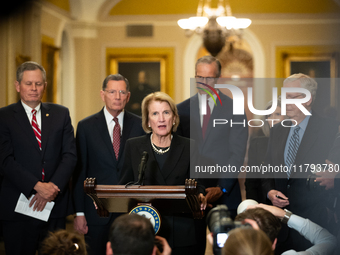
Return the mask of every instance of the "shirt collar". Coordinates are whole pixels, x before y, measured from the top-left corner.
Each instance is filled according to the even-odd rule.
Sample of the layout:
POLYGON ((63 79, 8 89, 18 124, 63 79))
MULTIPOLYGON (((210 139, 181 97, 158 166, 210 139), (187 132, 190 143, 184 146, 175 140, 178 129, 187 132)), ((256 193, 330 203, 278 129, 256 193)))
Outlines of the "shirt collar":
MULTIPOLYGON (((21 100, 21 102, 27 114, 31 114, 33 109, 32 107, 31 109, 31 107, 26 104, 21 100)), ((38 113, 41 107, 41 103, 39 103, 37 107, 33 108, 37 111, 38 113)))
MULTIPOLYGON (((107 124, 109 124, 112 120, 113 122, 113 118, 114 118, 108 111, 105 105, 104 110, 104 114, 107 124)), ((117 116, 118 120, 118 121, 120 124, 121 125, 122 125, 124 116, 124 108, 123 111, 117 116)))
MULTIPOLYGON (((207 99, 209 102, 213 102, 213 100, 209 94, 205 94, 207 95, 207 99)), ((202 98, 202 96, 199 92, 198 94, 199 106, 202 98)), ((215 94, 213 94, 214 99, 216 100, 217 99, 217 95, 215 94)), ((218 95, 219 94, 219 90, 217 90, 218 95)))
POLYGON ((306 115, 306 116, 302 122, 298 125, 303 131, 303 133, 306 129, 311 115, 306 115))

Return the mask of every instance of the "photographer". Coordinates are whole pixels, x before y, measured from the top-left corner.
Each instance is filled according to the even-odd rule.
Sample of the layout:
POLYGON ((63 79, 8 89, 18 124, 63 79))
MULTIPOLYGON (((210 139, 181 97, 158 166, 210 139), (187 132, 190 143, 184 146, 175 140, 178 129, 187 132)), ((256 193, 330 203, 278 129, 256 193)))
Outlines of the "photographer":
POLYGON ((274 206, 270 206, 262 204, 256 205, 250 205, 246 211, 240 214, 235 218, 238 220, 251 219, 255 220, 261 230, 262 230, 272 239, 273 245, 273 249, 275 249, 276 241, 276 237, 273 242, 273 237, 278 236, 279 229, 276 229, 276 231, 270 231, 273 227, 274 218, 275 216, 288 225, 288 227, 297 231, 305 238, 314 245, 305 251, 296 252, 295 250, 288 250, 281 255, 289 255, 298 254, 309 255, 320 254, 329 255, 333 254, 334 250, 336 246, 336 238, 332 235, 325 229, 307 219, 297 216, 286 210, 286 211, 274 206))
POLYGON ((109 255, 156 255, 154 254, 171 255, 171 249, 166 240, 162 237, 156 236, 152 225, 148 219, 139 215, 135 214, 125 214, 115 219, 110 229, 109 237, 109 241, 107 244, 106 254, 109 255), (162 251, 160 251, 158 247, 161 247, 162 251))
MULTIPOLYGON (((209 243, 213 245, 213 254, 218 255, 236 255, 240 254, 245 255, 269 255, 273 254, 272 243, 265 233, 260 229, 255 220, 249 219, 244 219, 242 222, 238 221, 233 221, 230 216, 230 213, 226 205, 219 205, 211 210, 207 216, 207 224, 211 233, 207 237, 209 243)), ((278 220, 273 216, 276 221, 278 220)))
POLYGON ((263 231, 250 228, 237 228, 230 231, 229 236, 222 249, 222 255, 273 255, 272 245, 269 239, 263 231))

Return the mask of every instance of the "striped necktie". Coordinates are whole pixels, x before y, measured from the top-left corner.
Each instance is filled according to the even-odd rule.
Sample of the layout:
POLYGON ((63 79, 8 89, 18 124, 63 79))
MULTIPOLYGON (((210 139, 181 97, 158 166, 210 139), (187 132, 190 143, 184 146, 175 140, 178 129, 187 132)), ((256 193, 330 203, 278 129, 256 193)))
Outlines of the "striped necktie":
POLYGON ((211 115, 211 110, 209 105, 209 101, 207 99, 206 103, 206 107, 207 107, 206 111, 206 115, 203 115, 202 133, 203 139, 205 139, 206 132, 208 127, 209 120, 211 115))
POLYGON ((119 124, 118 119, 117 117, 114 117, 113 122, 114 120, 115 124, 113 131, 113 147, 115 154, 117 160, 118 160, 120 145, 120 139, 121 129, 119 124))
MULTIPOLYGON (((32 109, 32 122, 31 124, 35 135, 40 149, 41 151, 41 131, 39 127, 37 122, 36 115, 37 111, 34 109, 32 109)), ((42 169, 42 181, 44 181, 45 175, 44 169, 42 169)))
POLYGON ((291 170, 293 165, 295 161, 296 156, 299 146, 300 142, 299 135, 300 126, 296 126, 294 130, 294 132, 290 139, 289 144, 288 150, 285 161, 287 168, 288 166, 289 171, 287 172, 288 178, 289 179, 291 174, 291 170))

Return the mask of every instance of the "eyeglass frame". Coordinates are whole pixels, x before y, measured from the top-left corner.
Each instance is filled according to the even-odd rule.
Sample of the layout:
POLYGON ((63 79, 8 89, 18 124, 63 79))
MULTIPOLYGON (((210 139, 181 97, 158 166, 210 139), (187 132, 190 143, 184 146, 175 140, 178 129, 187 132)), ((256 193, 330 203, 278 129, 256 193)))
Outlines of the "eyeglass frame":
MULTIPOLYGON (((119 90, 118 93, 122 96, 127 96, 129 92, 130 91, 123 90, 119 90)), ((117 92, 117 90, 103 90, 108 93, 109 93, 110 96, 112 96, 116 94, 117 92)))
POLYGON ((195 77, 196 81, 204 83, 209 83, 213 82, 219 78, 217 77, 206 77, 198 76, 196 75, 195 77), (201 79, 201 81, 198 80, 201 79))

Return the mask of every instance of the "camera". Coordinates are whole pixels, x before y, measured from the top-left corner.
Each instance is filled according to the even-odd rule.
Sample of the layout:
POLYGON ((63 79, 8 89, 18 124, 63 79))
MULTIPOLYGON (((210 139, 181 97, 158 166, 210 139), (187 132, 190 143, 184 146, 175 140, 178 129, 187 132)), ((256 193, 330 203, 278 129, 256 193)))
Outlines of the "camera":
POLYGON ((243 224, 238 221, 233 221, 230 216, 230 212, 228 211, 228 207, 225 205, 218 205, 210 211, 207 216, 207 224, 210 231, 213 235, 213 254, 217 255, 221 254, 221 250, 229 235, 229 231, 235 228, 242 227, 252 227, 248 224, 243 224))

